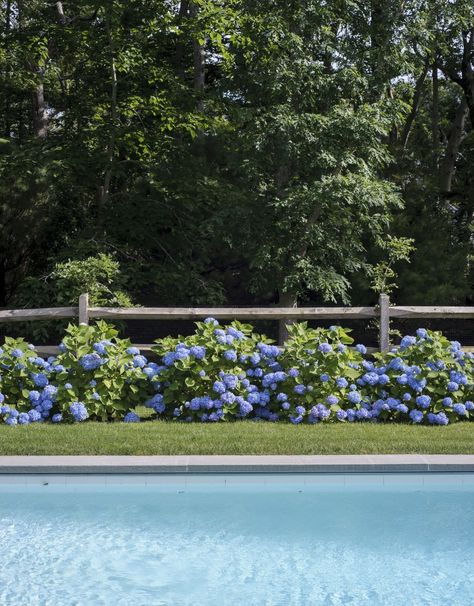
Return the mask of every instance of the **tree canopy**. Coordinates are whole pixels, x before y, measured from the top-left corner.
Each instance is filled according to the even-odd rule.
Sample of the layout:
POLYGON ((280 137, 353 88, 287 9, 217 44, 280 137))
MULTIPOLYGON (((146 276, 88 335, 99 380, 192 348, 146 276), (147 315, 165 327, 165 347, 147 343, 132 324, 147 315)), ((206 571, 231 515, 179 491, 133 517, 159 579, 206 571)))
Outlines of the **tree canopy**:
POLYGON ((465 0, 335 0, 327 2, 282 0, 63 0, 0 0, 0 306, 30 305, 35 297, 43 302, 65 302, 67 288, 53 289, 54 281, 72 272, 71 298, 83 282, 97 284, 97 275, 112 269, 123 300, 160 305, 212 305, 229 303, 372 302, 386 270, 398 275, 395 299, 406 304, 472 303, 474 199, 474 20, 472 2, 465 0))

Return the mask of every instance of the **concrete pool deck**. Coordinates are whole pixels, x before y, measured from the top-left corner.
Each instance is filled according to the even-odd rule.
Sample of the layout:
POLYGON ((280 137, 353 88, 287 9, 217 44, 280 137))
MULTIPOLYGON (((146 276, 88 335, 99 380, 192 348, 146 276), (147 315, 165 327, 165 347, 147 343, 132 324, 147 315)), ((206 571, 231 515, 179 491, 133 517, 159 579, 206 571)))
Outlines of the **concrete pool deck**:
POLYGON ((323 455, 281 456, 277 455, 241 456, 221 456, 0 456, 0 475, 5 474, 155 474, 230 473, 378 473, 474 472, 474 455, 323 455))

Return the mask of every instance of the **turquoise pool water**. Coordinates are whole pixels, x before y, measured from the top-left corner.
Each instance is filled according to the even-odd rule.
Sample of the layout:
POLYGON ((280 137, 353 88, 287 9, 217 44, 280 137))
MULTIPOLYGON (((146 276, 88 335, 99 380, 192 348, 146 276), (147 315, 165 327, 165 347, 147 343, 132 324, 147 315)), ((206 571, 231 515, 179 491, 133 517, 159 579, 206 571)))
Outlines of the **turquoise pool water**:
POLYGON ((339 605, 373 606, 474 605, 473 563, 474 559, 474 479, 471 474, 448 475, 294 476, 132 477, 0 478, 0 604, 10 606, 326 606, 339 605))

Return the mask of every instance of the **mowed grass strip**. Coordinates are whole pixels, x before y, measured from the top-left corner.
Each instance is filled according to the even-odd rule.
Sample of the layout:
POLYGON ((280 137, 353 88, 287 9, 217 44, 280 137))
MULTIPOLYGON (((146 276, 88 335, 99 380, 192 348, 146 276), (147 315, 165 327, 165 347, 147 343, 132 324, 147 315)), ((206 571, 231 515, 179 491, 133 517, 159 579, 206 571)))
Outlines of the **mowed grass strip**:
POLYGON ((339 424, 299 425, 262 423, 246 421, 223 424, 188 424, 160 421, 146 421, 139 424, 105 423, 88 422, 83 424, 69 425, 36 424, 23 427, 0 426, 0 455, 190 455, 251 454, 255 455, 272 454, 409 454, 413 453, 430 454, 474 454, 474 423, 461 423, 445 427, 425 427, 396 424, 339 424))

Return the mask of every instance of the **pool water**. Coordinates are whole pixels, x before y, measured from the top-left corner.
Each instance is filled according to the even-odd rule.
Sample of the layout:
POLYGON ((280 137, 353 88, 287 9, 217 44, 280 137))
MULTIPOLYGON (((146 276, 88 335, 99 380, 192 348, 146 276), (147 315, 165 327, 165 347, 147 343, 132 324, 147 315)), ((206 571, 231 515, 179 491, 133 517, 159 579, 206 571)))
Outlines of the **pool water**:
POLYGON ((0 477, 0 604, 10 606, 329 606, 336 605, 375 606, 474 605, 472 567, 474 560, 474 479, 472 474, 373 476, 265 476, 135 477, 5 478, 0 477))

